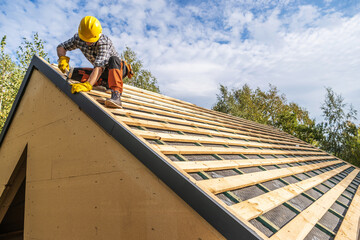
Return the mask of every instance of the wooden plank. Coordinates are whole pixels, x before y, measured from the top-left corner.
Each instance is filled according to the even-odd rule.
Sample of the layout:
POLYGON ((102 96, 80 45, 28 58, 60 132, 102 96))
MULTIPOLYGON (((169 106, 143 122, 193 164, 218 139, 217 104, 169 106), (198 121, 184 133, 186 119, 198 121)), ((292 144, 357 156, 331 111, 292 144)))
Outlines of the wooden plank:
MULTIPOLYGON (((258 141, 261 141, 273 143, 281 143, 294 146, 310 146, 306 148, 313 149, 314 147, 310 145, 296 143, 283 141, 276 140, 272 140, 268 138, 267 139, 265 135, 263 138, 261 138, 253 137, 245 135, 233 135, 233 138, 242 139, 258 141)), ((208 134, 208 132, 204 132, 204 134, 208 134)), ((170 114, 168 111, 166 114, 170 114)), ((228 137, 232 137, 230 136, 225 136, 228 137)), ((145 109, 141 109, 139 110, 143 110, 145 109)), ((163 114, 162 112, 161 114, 163 114)), ((187 119, 186 117, 185 119, 187 119)), ((201 130, 203 130, 202 128, 201 130)))
POLYGON ((205 143, 212 144, 219 144, 223 145, 224 144, 232 146, 236 146, 257 147, 266 148, 287 149, 310 150, 314 150, 315 148, 295 146, 294 145, 288 146, 290 145, 269 144, 256 142, 252 142, 240 140, 236 140, 220 138, 212 137, 203 137, 175 134, 160 133, 141 130, 132 130, 136 134, 146 139, 160 140, 164 141, 179 142, 205 143))
MULTIPOLYGON (((215 130, 233 133, 243 134, 246 135, 250 133, 248 132, 230 128, 221 127, 213 125, 191 121, 186 120, 172 117, 158 116, 159 115, 150 114, 134 111, 122 109, 118 109, 116 113, 123 114, 132 117, 137 117, 146 118, 150 120, 167 121, 167 122, 181 124, 190 126, 194 126, 198 127, 207 128, 215 130)), ((263 135, 251 133, 254 136, 259 136, 257 137, 263 136, 263 135)))
POLYGON ((220 112, 215 111, 199 107, 191 103, 186 102, 173 98, 163 95, 151 92, 141 92, 141 89, 130 86, 124 84, 124 92, 126 92, 135 95, 145 96, 146 98, 150 98, 157 101, 164 101, 169 103, 173 105, 185 106, 194 110, 197 112, 202 112, 210 114, 211 117, 214 117, 214 115, 223 119, 231 119, 235 121, 233 124, 238 124, 243 127, 248 127, 256 129, 259 131, 267 131, 274 132, 277 134, 284 135, 289 137, 289 134, 283 132, 273 127, 258 123, 253 122, 248 120, 220 112))
POLYGON ((331 156, 324 156, 322 157, 308 157, 288 158, 284 158, 262 159, 261 158, 255 159, 249 159, 233 160, 211 161, 196 161, 180 162, 176 162, 177 165, 185 171, 189 172, 212 171, 230 169, 248 167, 261 166, 268 165, 283 164, 301 162, 311 161, 318 160, 325 160, 336 159, 331 156))
MULTIPOLYGON (((264 132, 267 134, 272 135, 276 134, 277 135, 281 135, 288 138, 290 137, 289 134, 282 132, 277 129, 273 127, 264 125, 264 127, 259 127, 260 124, 248 121, 239 121, 239 123, 231 122, 233 124, 228 124, 229 121, 223 122, 225 121, 214 121, 215 125, 230 127, 238 129, 244 130, 251 133, 257 133, 264 134, 264 132)), ((215 119, 220 120, 217 118, 213 116, 218 112, 210 110, 204 109, 208 111, 204 111, 210 113, 212 118, 215 119)), ((199 107, 194 107, 196 108, 192 108, 196 111, 196 113, 202 112, 203 109, 199 107)), ((240 118, 239 118, 235 120, 244 120, 240 118)), ((176 104, 175 102, 171 102, 172 104, 176 104)), ((227 118, 229 116, 227 115, 226 115, 227 118)))
POLYGON ((335 238, 335 240, 348 240, 359 239, 359 232, 360 226, 359 228, 360 220, 360 188, 359 186, 349 208, 335 238))
POLYGON ((331 206, 343 192, 355 177, 360 170, 354 169, 348 176, 335 186, 327 192, 311 205, 306 209, 299 214, 271 237, 270 239, 282 240, 285 239, 304 239, 307 235, 328 210, 331 206))
POLYGON ((124 86, 124 92, 130 92, 128 93, 142 96, 156 100, 156 102, 161 101, 165 101, 173 105, 180 104, 180 106, 186 105, 187 108, 191 108, 196 111, 194 112, 198 115, 204 112, 213 119, 215 117, 217 121, 221 121, 223 123, 229 123, 229 119, 232 119, 236 125, 242 127, 246 127, 245 130, 249 130, 248 128, 254 127, 259 129, 255 131, 274 133, 276 135, 283 135, 284 137, 293 139, 298 141, 298 139, 294 137, 287 133, 281 131, 273 127, 262 124, 257 123, 244 119, 220 112, 215 111, 199 107, 193 104, 189 103, 173 98, 167 96, 152 92, 146 91, 148 92, 142 92, 142 89, 135 88, 131 86, 124 86), (154 95, 156 97, 150 97, 154 95), (168 99, 170 100, 163 100, 168 99))
POLYGON ((234 124, 239 124, 238 126, 244 127, 243 123, 244 125, 249 124, 250 127, 256 127, 263 131, 270 131, 270 132, 274 131, 279 134, 283 134, 287 136, 290 136, 273 127, 262 124, 257 123, 244 119, 227 114, 220 112, 215 111, 200 107, 194 104, 177 99, 164 95, 148 91, 138 88, 124 84, 124 92, 134 95, 144 96, 144 97, 153 99, 153 100, 165 102, 169 103, 172 105, 184 106, 193 110, 197 113, 206 113, 206 116, 210 116, 212 118, 219 117, 229 123, 229 119, 235 121, 234 124))
POLYGON ((199 107, 195 105, 195 104, 180 100, 180 99, 173 98, 159 93, 157 93, 143 89, 135 87, 130 85, 124 84, 124 90, 138 93, 142 95, 150 96, 153 98, 151 99, 160 100, 165 100, 171 102, 177 103, 178 104, 185 105, 189 107, 199 107))
POLYGON ((302 151, 280 150, 258 149, 232 148, 220 147, 214 147, 192 146, 182 146, 160 145, 155 145, 153 146, 164 154, 256 154, 254 155, 263 154, 269 154, 280 155, 284 154, 307 155, 329 155, 323 152, 309 151, 302 151))
POLYGON ((345 170, 351 166, 349 165, 345 165, 338 168, 321 174, 305 180, 292 184, 283 187, 248 200, 235 204, 229 207, 239 216, 243 218, 248 221, 257 217, 265 213, 287 201, 329 179, 335 175, 345 170))
POLYGON ((226 132, 235 133, 245 135, 251 134, 249 135, 253 136, 262 137, 265 135, 261 134, 251 133, 244 131, 231 128, 223 127, 196 122, 186 120, 177 118, 171 117, 160 116, 152 114, 144 113, 136 111, 121 109, 119 109, 115 112, 117 113, 126 115, 130 117, 136 117, 145 118, 151 120, 166 121, 170 123, 183 124, 183 125, 200 127, 201 128, 206 128, 219 131, 226 132))
MULTIPOLYGON (((214 125, 225 126, 231 127, 231 125, 223 125, 213 121, 208 120, 198 119, 195 117, 185 116, 177 113, 173 113, 168 111, 159 110, 147 107, 140 106, 133 104, 129 104, 125 105, 125 109, 126 108, 130 105, 136 109, 136 110, 145 111, 152 113, 170 116, 173 116, 178 118, 190 120, 195 121, 200 121, 206 123, 207 123, 214 125)), ((307 144, 300 143, 286 142, 286 144, 297 146, 306 146, 312 148, 314 147, 310 145, 306 143, 307 144)), ((266 137, 266 134, 263 134, 263 141, 270 142, 277 142, 276 140, 272 140, 266 137)), ((246 136, 240 138, 249 139, 258 139, 260 138, 255 138, 246 135, 246 136)), ((283 138, 282 140, 285 142, 283 138)), ((116 113, 118 112, 113 112, 116 113)))
MULTIPOLYGON (((180 113, 175 113, 170 111, 166 111, 161 109, 157 109, 145 106, 138 105, 130 103, 124 103, 124 107, 127 108, 135 109, 141 111, 163 115, 168 116, 194 121, 206 123, 218 126, 223 126, 223 125, 217 122, 211 120, 207 120, 196 117, 188 116, 189 115, 184 115, 180 113)), ((113 112, 114 113, 121 113, 114 109, 113 112)))
MULTIPOLYGON (((172 111, 179 114, 183 114, 180 117, 184 119, 191 120, 202 123, 203 124, 211 124, 209 125, 202 125, 203 127, 208 128, 216 128, 216 125, 217 126, 224 129, 230 129, 226 131, 231 131, 235 132, 236 131, 241 132, 246 135, 255 136, 260 136, 264 138, 270 139, 274 139, 278 140, 279 139, 288 140, 295 143, 300 144, 300 141, 287 137, 271 134, 273 133, 263 132, 258 132, 254 131, 241 127, 237 127, 233 125, 228 124, 228 121, 227 123, 223 123, 216 121, 213 120, 215 119, 203 119, 199 118, 199 115, 187 114, 186 115, 184 112, 172 111), (243 130, 238 130, 241 129, 243 130)), ((135 104, 131 107, 137 110, 141 110, 139 106, 137 102, 132 102, 135 104)), ((169 115, 169 109, 157 108, 164 111, 166 111, 166 113, 160 113, 162 114, 169 115)), ((153 108, 151 108, 151 112, 155 112, 156 113, 153 108)), ((140 106, 148 106, 145 104, 141 104, 140 106)), ((129 106, 125 105, 123 106, 126 108, 129 106)))
MULTIPOLYGON (((185 115, 192 117, 199 117, 199 114, 193 113, 189 113, 186 111, 184 111, 165 106, 162 106, 155 103, 150 103, 130 98, 123 98, 123 102, 132 103, 136 105, 145 106, 150 107, 156 109, 161 109, 161 110, 173 112, 185 115)), ((302 142, 296 139, 287 137, 288 136, 282 136, 281 138, 277 135, 272 134, 267 138, 274 139, 286 139, 291 142, 297 143, 299 144, 304 142, 302 142)), ((96 91, 92 91, 89 95, 96 95, 104 97, 107 96, 108 98, 108 94, 96 91)), ((206 117, 205 119, 214 121, 214 117, 206 117)), ((254 134, 250 131, 246 134, 252 135, 254 134)), ((123 104, 124 108, 125 107, 127 106, 123 104)), ((224 122, 227 123, 229 122, 224 122)))
POLYGON ((301 166, 285 168, 273 170, 257 172, 240 175, 233 176, 221 178, 213 179, 198 181, 197 184, 215 194, 236 189, 238 189, 257 184, 263 182, 288 176, 306 172, 329 166, 344 162, 339 160, 331 161, 301 166))
MULTIPOLYGON (((270 140, 262 138, 248 137, 250 136, 241 135, 230 133, 219 132, 217 131, 198 128, 179 125, 164 123, 153 121, 138 119, 129 118, 127 117, 117 116, 116 118, 120 121, 131 126, 139 126, 153 128, 169 130, 176 131, 181 131, 201 134, 217 136, 234 138, 235 139, 245 139, 257 141, 263 141, 270 142, 270 140)), ((276 140, 272 140, 271 142, 283 144, 295 144, 286 141, 276 140)))
MULTIPOLYGON (((131 93, 132 92, 128 91, 124 90, 124 96, 127 97, 155 104, 179 110, 184 111, 195 114, 199 114, 199 113, 200 107, 194 105, 192 106, 185 104, 179 103, 175 101, 172 101, 164 100, 164 98, 156 98, 152 97, 148 94, 143 95, 141 94, 134 94, 134 92, 133 91, 132 94, 127 95, 127 93, 131 93)), ((201 110, 200 115, 204 113, 201 110)), ((208 116, 208 114, 205 114, 206 115, 208 116)))

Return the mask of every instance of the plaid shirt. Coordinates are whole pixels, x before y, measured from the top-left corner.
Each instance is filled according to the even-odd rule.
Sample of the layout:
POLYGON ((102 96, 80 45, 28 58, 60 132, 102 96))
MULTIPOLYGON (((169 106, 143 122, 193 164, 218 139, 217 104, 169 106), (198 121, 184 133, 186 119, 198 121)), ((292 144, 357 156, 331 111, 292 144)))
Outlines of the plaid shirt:
POLYGON ((116 56, 120 58, 119 54, 117 52, 114 47, 110 38, 102 34, 97 42, 90 46, 86 45, 86 42, 80 39, 77 32, 72 38, 58 45, 62 47, 67 51, 71 51, 79 48, 86 58, 92 63, 94 67, 107 67, 110 56, 116 56))

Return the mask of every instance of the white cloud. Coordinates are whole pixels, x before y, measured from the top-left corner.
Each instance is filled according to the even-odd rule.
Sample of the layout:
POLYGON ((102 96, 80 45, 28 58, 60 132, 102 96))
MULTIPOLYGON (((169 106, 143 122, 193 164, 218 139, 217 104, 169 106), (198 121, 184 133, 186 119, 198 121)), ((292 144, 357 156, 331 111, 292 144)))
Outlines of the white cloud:
POLYGON ((198 95, 200 97, 205 97, 214 92, 217 88, 213 89, 216 85, 216 77, 218 77, 221 70, 220 66, 216 64, 210 64, 207 62, 188 62, 175 65, 171 64, 161 66, 161 69, 155 69, 158 73, 169 76, 167 80, 164 84, 168 92, 174 93, 178 97, 189 97, 194 95, 198 95))
POLYGON ((251 37, 258 43, 256 44, 269 44, 274 46, 276 45, 277 46, 282 45, 282 39, 281 35, 279 35, 280 30, 281 32, 282 24, 278 17, 279 13, 279 9, 275 9, 275 10, 271 12, 270 16, 264 19, 260 18, 261 19, 256 19, 249 24, 249 29, 251 37))
POLYGON ((316 20, 316 19, 320 17, 320 13, 317 8, 311 5, 305 5, 299 7, 299 11, 293 15, 289 18, 290 23, 289 23, 291 31, 303 31, 306 27, 307 29, 308 25, 313 26, 313 25, 316 20))

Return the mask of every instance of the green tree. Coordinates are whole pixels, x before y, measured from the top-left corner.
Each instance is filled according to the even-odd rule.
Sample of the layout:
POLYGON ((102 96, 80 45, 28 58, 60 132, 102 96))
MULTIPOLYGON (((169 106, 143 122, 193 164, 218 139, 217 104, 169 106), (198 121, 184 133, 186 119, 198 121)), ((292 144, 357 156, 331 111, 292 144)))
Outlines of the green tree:
POLYGON ((36 54, 48 60, 47 55, 44 51, 44 44, 45 42, 40 39, 37 33, 33 35, 31 42, 25 38, 23 38, 23 41, 16 52, 16 58, 14 61, 6 51, 6 36, 3 36, 1 41, 0 56, 0 87, 1 91, 0 102, 0 132, 4 125, 9 112, 10 112, 13 103, 20 86, 30 62, 33 55, 36 54))
POLYGON ((25 74, 33 56, 37 55, 43 58, 48 62, 50 62, 50 60, 47 56, 49 55, 44 51, 44 44, 47 42, 40 39, 38 33, 35 33, 32 38, 32 41, 27 40, 29 39, 24 38, 22 43, 18 48, 16 52, 16 58, 18 66, 23 74, 25 74))
POLYGON ((0 87, 1 91, 0 98, 0 129, 2 129, 8 114, 11 108, 12 104, 17 92, 16 89, 18 89, 21 81, 18 81, 21 75, 19 70, 9 55, 5 53, 6 41, 6 36, 4 36, 1 41, 0 56, 0 87))
POLYGON ((316 128, 314 120, 310 119, 309 114, 306 110, 294 103, 289 103, 288 105, 285 95, 279 93, 278 89, 274 86, 270 85, 269 90, 264 91, 259 88, 252 90, 246 83, 242 88, 229 90, 226 86, 220 85, 220 94, 217 95, 217 101, 213 108, 213 110, 224 112, 236 116, 240 117, 260 123, 270 125, 278 128, 312 144, 316 144, 317 142, 319 132, 316 128))
POLYGON ((359 129, 353 121, 356 120, 357 112, 352 105, 345 104, 343 97, 337 94, 330 88, 326 88, 326 93, 325 100, 321 107, 325 121, 319 124, 319 129, 321 129, 322 135, 320 142, 320 147, 326 151, 331 153, 340 158, 354 164, 355 165, 360 166, 360 140, 359 129))
POLYGON ((124 79, 124 83, 147 90, 159 93, 161 93, 157 84, 157 80, 152 74, 149 70, 147 70, 143 69, 143 65, 141 60, 138 59, 136 53, 133 51, 128 47, 126 47, 126 48, 122 54, 121 53, 121 58, 126 60, 127 63, 131 64, 132 69, 134 73, 134 75, 131 79, 127 78, 124 79))

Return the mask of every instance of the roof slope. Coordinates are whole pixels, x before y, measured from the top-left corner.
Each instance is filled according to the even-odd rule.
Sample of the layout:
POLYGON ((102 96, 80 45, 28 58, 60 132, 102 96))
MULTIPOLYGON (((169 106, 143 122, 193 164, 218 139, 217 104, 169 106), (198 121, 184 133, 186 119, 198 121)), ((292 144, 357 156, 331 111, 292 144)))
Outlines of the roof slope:
POLYGON ((34 67, 45 75, 106 131, 140 160, 177 194, 228 239, 311 239, 315 237, 322 239, 355 239, 360 215, 360 178, 359 169, 288 134, 274 128, 199 107, 193 104, 137 88, 125 85, 122 99, 124 109, 107 109, 102 103, 108 94, 96 91, 71 95, 70 86, 58 72, 35 55, 31 64, 15 103, 0 138, 1 144, 26 85, 27 79, 34 67))

